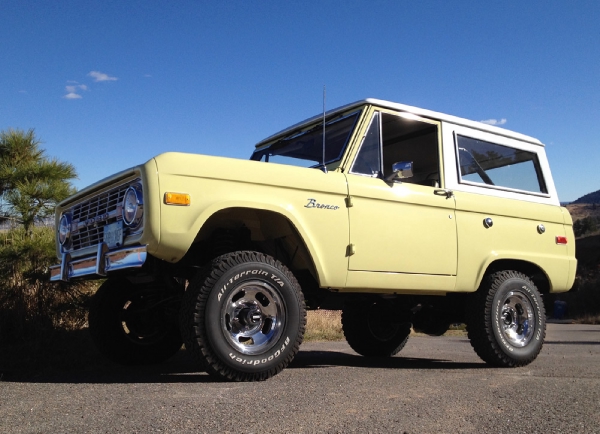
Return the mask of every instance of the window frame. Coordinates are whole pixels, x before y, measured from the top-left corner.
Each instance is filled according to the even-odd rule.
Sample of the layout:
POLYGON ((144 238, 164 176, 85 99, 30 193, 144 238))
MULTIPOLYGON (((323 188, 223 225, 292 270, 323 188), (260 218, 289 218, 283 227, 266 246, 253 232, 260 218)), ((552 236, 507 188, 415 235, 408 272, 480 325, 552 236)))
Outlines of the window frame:
POLYGON ((454 156, 456 167, 457 183, 462 185, 488 189, 503 192, 515 193, 521 195, 534 196, 544 198, 552 198, 542 162, 544 161, 533 147, 523 143, 519 146, 520 142, 513 140, 509 143, 498 135, 498 140, 493 140, 494 137, 478 137, 480 134, 469 134, 469 131, 457 131, 456 128, 453 132, 453 138, 454 156), (503 147, 520 150, 534 154, 535 156, 534 166, 536 175, 540 188, 546 191, 533 191, 483 183, 463 179, 461 169, 459 151, 459 137, 480 141, 503 147))
MULTIPOLYGON (((318 131, 318 127, 322 127, 323 119, 317 119, 313 122, 291 131, 286 135, 255 149, 250 157, 250 160, 271 164, 278 164, 303 168, 318 169, 324 166, 329 170, 333 170, 330 166, 335 165, 336 168, 341 166, 345 156, 351 145, 362 115, 362 108, 361 108, 331 116, 325 119, 325 133, 327 136, 327 125, 331 125, 345 120, 354 116, 354 121, 349 130, 345 143, 341 148, 339 153, 335 158, 322 162, 310 165, 294 164, 282 161, 270 161, 269 150, 277 146, 278 143, 300 137, 312 131, 318 131)), ((297 161, 315 161, 306 159, 298 158, 297 161)))
POLYGON ((364 134, 352 161, 349 172, 350 174, 362 176, 370 178, 381 178, 383 171, 383 162, 382 139, 382 135, 381 120, 382 114, 380 110, 373 110, 368 124, 365 130, 364 134), (379 169, 378 174, 369 174, 353 171, 354 167, 357 163, 358 157, 362 149, 367 138, 368 133, 375 119, 377 117, 378 135, 379 165, 379 169))
MULTIPOLYGON (((384 166, 383 145, 383 131, 382 124, 384 115, 389 115, 403 118, 436 126, 437 132, 437 163, 439 171, 439 187, 430 187, 440 189, 445 185, 445 162, 443 144, 443 123, 440 119, 429 118, 414 114, 410 111, 399 111, 377 106, 373 106, 365 115, 369 120, 366 127, 361 132, 361 139, 356 149, 353 153, 349 167, 348 174, 357 175, 369 178, 378 178, 383 179, 385 170, 384 166), (353 171, 354 166, 366 139, 368 131, 371 126, 374 117, 376 113, 378 114, 379 130, 380 176, 372 176, 368 174, 353 171)), ((406 184, 415 185, 421 185, 419 184, 406 182, 406 184)), ((395 183, 403 181, 398 180, 394 180, 395 183)))

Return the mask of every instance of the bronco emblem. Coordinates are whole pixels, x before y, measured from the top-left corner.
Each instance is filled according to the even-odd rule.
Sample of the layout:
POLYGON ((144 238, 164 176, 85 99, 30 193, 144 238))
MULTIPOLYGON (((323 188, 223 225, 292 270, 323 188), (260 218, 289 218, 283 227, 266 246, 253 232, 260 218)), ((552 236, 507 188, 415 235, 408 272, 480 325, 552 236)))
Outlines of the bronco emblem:
POLYGON ((317 203, 315 199, 309 198, 307 204, 303 207, 308 208, 315 208, 328 209, 335 210, 339 209, 339 206, 333 205, 321 204, 317 203))

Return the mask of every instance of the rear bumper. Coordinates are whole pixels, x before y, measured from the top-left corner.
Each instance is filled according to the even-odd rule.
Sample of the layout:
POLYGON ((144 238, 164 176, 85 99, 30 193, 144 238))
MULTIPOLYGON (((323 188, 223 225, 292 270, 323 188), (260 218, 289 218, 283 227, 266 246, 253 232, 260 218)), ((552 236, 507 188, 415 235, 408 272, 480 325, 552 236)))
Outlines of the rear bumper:
POLYGON ((146 260, 147 256, 147 250, 146 246, 132 246, 110 251, 105 243, 100 243, 96 254, 80 258, 74 259, 67 253, 63 254, 62 260, 60 264, 50 267, 50 281, 68 281, 72 279, 86 277, 105 277, 108 273, 129 268, 137 268, 142 267, 146 260))

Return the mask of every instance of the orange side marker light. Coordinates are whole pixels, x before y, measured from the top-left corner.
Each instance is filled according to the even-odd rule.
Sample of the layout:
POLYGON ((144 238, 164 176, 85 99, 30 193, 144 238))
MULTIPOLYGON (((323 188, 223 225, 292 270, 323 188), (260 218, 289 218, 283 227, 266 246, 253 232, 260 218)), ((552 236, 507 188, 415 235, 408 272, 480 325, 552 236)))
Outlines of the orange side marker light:
POLYGON ((164 198, 165 204, 169 205, 173 205, 188 206, 191 204, 191 198, 189 194, 180 193, 166 192, 164 198))

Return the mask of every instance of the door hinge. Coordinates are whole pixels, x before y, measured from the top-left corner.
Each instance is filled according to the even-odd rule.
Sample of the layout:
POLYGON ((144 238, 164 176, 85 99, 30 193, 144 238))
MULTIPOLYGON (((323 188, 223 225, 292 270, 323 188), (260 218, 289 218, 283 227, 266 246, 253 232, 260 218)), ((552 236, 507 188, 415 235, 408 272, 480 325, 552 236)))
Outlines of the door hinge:
POLYGON ((351 196, 347 196, 345 199, 346 207, 348 208, 353 207, 352 198, 351 196))
POLYGON ((346 255, 347 257, 351 256, 355 254, 355 248, 354 244, 350 244, 347 246, 346 255))

